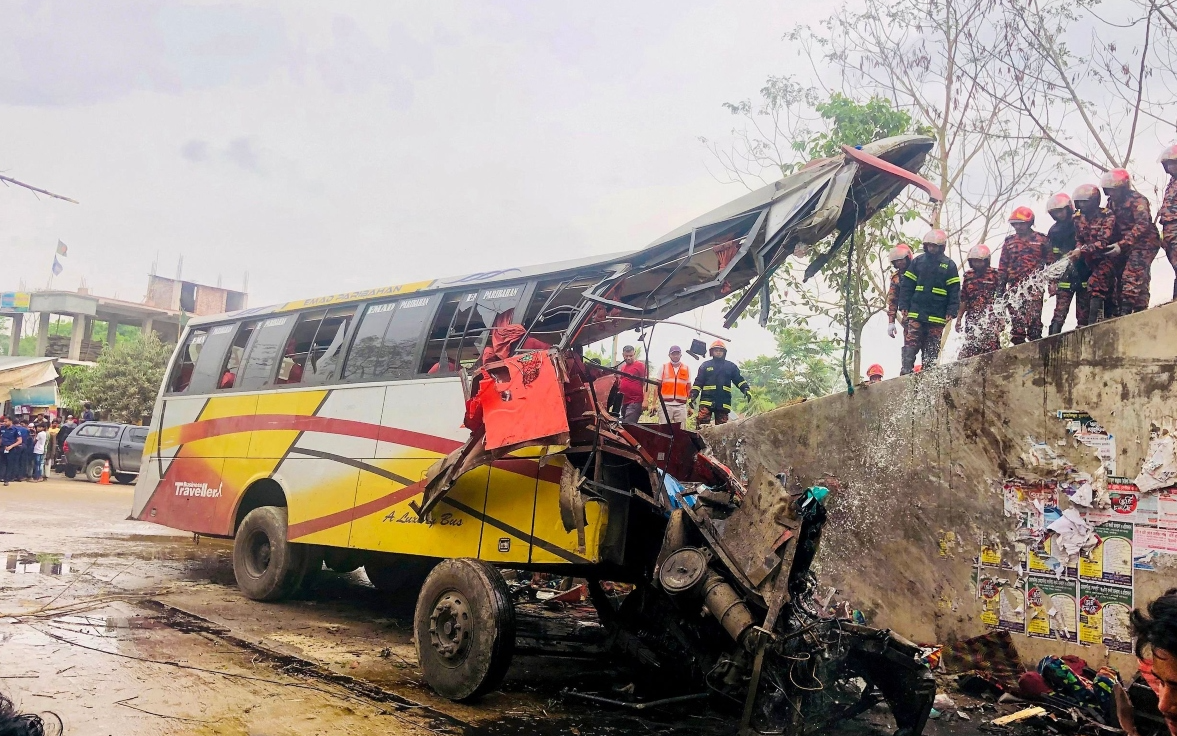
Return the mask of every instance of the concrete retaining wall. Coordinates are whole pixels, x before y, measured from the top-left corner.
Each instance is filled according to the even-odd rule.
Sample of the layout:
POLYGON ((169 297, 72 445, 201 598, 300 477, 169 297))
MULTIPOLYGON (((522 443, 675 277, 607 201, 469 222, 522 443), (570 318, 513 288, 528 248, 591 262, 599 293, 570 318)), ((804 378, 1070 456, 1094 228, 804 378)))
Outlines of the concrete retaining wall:
MULTIPOLYGON (((1134 477, 1140 472, 1153 425, 1173 429, 1177 413, 1174 378, 1177 373, 1177 305, 1171 305, 876 385, 783 408, 706 432, 717 456, 754 480, 784 470, 806 484, 831 473, 847 487, 831 498, 831 514, 819 560, 821 581, 865 612, 871 624, 889 627, 917 641, 946 643, 985 632, 993 620, 983 621, 977 580, 1005 580, 1010 591, 1025 590, 1026 548, 1018 517, 1005 514, 1003 482, 1021 485, 1076 477, 1078 471, 1100 476, 1101 462, 1092 448, 1077 441, 1056 413, 1061 410, 1085 410, 1115 438, 1116 475, 1134 477), (999 564, 980 565, 982 541, 993 548, 985 561, 999 564)), ((1159 554, 1150 570, 1134 569, 1130 587, 1139 606, 1177 583, 1177 555, 1159 554)), ((1077 653, 1096 665, 1107 661, 1108 649, 1019 634, 1013 638, 1027 663, 1046 654, 1077 653)), ((1112 666, 1134 670, 1132 657, 1111 653, 1112 666)), ((1095 591, 1094 585, 1079 579, 1076 599, 1095 591)), ((1063 492, 1061 508, 1070 506, 1063 492)))

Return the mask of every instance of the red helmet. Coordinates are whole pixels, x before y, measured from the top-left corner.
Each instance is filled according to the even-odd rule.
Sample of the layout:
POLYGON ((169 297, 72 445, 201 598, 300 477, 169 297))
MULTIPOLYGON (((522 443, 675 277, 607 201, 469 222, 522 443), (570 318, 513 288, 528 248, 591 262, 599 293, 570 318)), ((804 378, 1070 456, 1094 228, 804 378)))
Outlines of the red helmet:
POLYGON ((946 246, 948 237, 946 232, 942 229, 937 228, 928 231, 923 238, 922 243, 927 244, 934 244, 942 246, 946 246))
POLYGON ((1172 144, 1165 148, 1160 155, 1159 161, 1161 164, 1172 161, 1177 161, 1177 144, 1172 144))
POLYGON ((1131 182, 1130 176, 1126 169, 1113 169, 1104 173, 1101 177, 1100 181, 1100 185, 1104 190, 1127 187, 1130 186, 1131 182))
POLYGON ((985 244, 978 244, 969 250, 967 256, 967 260, 989 260, 991 256, 991 251, 985 244))
POLYGON ((1061 192, 1050 197, 1047 202, 1046 209, 1049 212, 1057 210, 1073 210, 1073 204, 1070 196, 1065 193, 1061 192))
POLYGON ((1019 206, 1011 213, 1009 220, 1010 223, 1019 222, 1026 222, 1030 224, 1033 224, 1035 220, 1035 216, 1033 212, 1029 207, 1023 206, 1019 206))
POLYGON ((867 369, 866 374, 868 378, 877 375, 881 377, 885 374, 882 365, 875 363, 877 364, 873 364, 867 369))
POLYGON ((896 262, 906 258, 912 258, 912 249, 905 243, 899 243, 888 252, 887 258, 890 263, 895 264, 896 262))
POLYGON ((1094 200, 1097 207, 1102 198, 1099 187, 1092 184, 1082 184, 1077 187, 1072 195, 1073 201, 1077 203, 1094 200))

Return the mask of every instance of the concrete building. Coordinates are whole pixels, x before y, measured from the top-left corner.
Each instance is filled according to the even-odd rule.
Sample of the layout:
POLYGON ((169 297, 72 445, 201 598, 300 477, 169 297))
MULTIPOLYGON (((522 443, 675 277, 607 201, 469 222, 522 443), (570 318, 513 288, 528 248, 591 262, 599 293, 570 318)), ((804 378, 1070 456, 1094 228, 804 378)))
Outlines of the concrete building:
POLYGON ((164 343, 176 343, 186 317, 210 315, 243 308, 247 299, 245 293, 152 275, 149 279, 147 298, 141 303, 93 295, 83 289, 76 291, 51 290, 31 292, 5 292, 0 295, 0 316, 10 319, 8 355, 16 355, 26 319, 37 319, 35 357, 52 357, 67 361, 88 362, 95 361, 103 346, 114 342, 119 325, 135 325, 145 332, 155 332, 164 343), (49 335, 53 314, 71 317, 73 326, 69 338, 49 335), (94 322, 104 322, 106 334, 95 337, 94 322))

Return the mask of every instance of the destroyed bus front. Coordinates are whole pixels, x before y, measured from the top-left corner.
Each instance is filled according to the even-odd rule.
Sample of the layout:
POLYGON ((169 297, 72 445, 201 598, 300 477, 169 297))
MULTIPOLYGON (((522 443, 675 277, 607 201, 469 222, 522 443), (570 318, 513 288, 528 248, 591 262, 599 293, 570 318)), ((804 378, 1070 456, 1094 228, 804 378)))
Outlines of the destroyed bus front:
POLYGON ((605 404, 616 370, 583 361, 582 347, 628 329, 651 329, 676 314, 730 296, 729 326, 758 295, 766 317, 772 273, 798 248, 830 243, 809 268, 817 270, 848 242, 857 226, 911 183, 940 195, 916 174, 933 142, 911 135, 876 142, 821 161, 694 221, 640 251, 544 268, 507 270, 253 310, 189 326, 160 392, 135 501, 134 516, 206 534, 235 537, 234 565, 240 587, 255 598, 273 600, 293 593, 324 560, 335 570, 364 566, 374 584, 388 590, 419 590, 414 626, 421 667, 434 690, 453 699, 472 699, 498 686, 510 661, 514 637, 511 597, 496 567, 551 570, 586 578, 614 648, 641 668, 687 673, 683 686, 708 689, 738 704, 745 726, 766 732, 804 733, 887 700, 902 731, 920 732, 933 695, 913 646, 898 637, 832 618, 813 601, 811 567, 824 518, 822 479, 771 477, 746 484, 710 456, 700 436, 677 426, 622 424, 605 404), (618 607, 600 584, 607 579, 636 586, 618 607), (200 488, 201 496, 180 496, 180 488, 200 488))

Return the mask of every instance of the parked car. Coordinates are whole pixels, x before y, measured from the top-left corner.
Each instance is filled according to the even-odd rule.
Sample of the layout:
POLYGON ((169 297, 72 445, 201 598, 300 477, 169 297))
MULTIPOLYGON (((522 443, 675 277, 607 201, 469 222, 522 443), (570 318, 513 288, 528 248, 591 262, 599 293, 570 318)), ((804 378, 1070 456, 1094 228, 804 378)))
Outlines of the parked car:
POLYGON ((147 427, 107 422, 94 421, 81 423, 69 436, 63 446, 65 461, 63 474, 72 479, 82 472, 88 480, 96 482, 100 479, 105 462, 109 461, 112 477, 122 484, 130 484, 134 482, 140 470, 144 448, 148 433, 147 427))

